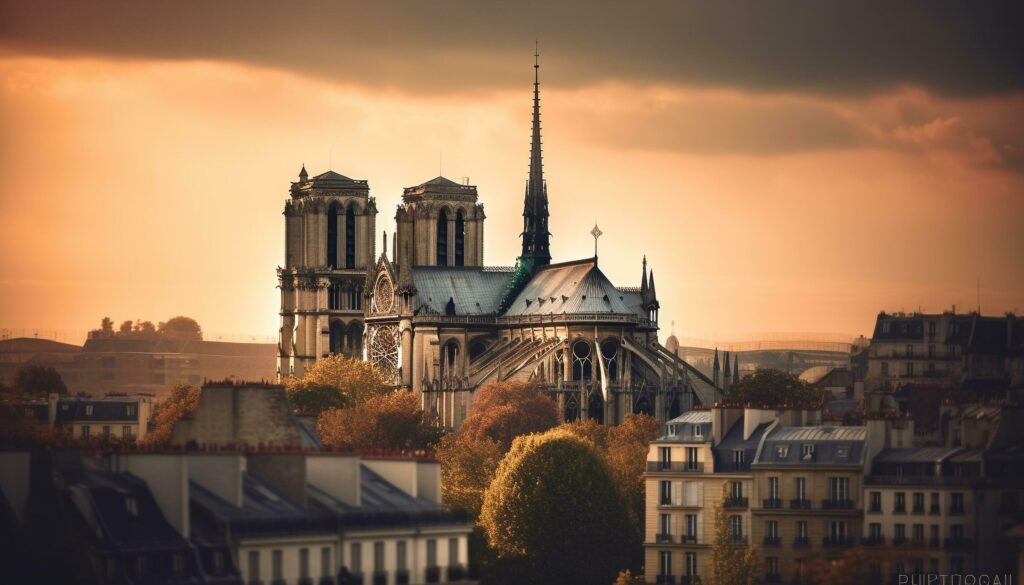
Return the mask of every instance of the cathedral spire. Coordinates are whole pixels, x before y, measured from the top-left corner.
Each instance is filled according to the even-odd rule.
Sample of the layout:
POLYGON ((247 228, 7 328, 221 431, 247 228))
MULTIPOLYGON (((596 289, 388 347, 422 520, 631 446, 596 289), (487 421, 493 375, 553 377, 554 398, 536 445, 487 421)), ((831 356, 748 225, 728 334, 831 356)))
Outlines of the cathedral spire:
POLYGON ((535 75, 529 176, 526 187, 523 216, 524 220, 524 227, 522 235, 522 259, 531 264, 531 268, 545 266, 550 264, 548 221, 548 203, 546 185, 544 181, 541 142, 539 77, 539 51, 535 50, 535 75))

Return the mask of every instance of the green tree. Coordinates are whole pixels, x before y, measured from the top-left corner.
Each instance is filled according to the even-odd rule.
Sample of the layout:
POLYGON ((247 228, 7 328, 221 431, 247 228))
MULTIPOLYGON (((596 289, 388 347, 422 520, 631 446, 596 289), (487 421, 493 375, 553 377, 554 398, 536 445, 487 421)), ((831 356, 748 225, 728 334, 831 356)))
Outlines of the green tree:
POLYGON ((529 569, 520 577, 519 582, 570 584, 610 583, 628 562, 629 552, 623 547, 622 536, 632 531, 621 500, 613 484, 612 472, 592 443, 565 430, 554 429, 541 434, 526 435, 515 439, 509 452, 502 460, 493 481, 485 493, 480 522, 492 547, 503 557, 519 559, 529 569))
POLYGON ((156 330, 162 335, 168 338, 184 340, 197 341, 202 340, 203 336, 201 328, 197 321, 189 317, 181 316, 177 316, 170 319, 166 322, 159 323, 156 330))
POLYGON ((59 373, 54 367, 47 365, 30 363, 19 366, 14 373, 13 386, 16 391, 32 394, 48 394, 52 393, 67 394, 67 389, 59 373))
POLYGON ((758 569, 756 553, 752 545, 735 544, 724 505, 727 494, 726 484, 723 482, 721 498, 715 506, 714 511, 714 541, 712 545, 712 561, 713 585, 754 585, 758 580, 758 569))
POLYGON ((159 445, 167 445, 173 437, 174 428, 181 419, 193 415, 198 405, 202 390, 198 386, 184 385, 179 385, 174 387, 168 397, 156 406, 152 419, 153 429, 143 437, 142 442, 159 445))
POLYGON ((558 423, 558 413, 556 404, 533 385, 515 381, 502 381, 486 383, 475 393, 472 412, 462 424, 459 432, 476 439, 488 438, 498 442, 507 450, 516 437, 527 434, 542 432, 555 427, 558 423))
POLYGON ((319 360, 300 377, 290 377, 284 381, 291 404, 313 407, 310 413, 317 414, 327 408, 361 404, 374 397, 390 393, 391 391, 379 369, 371 363, 360 360, 349 360, 340 355, 334 355, 319 360), (340 397, 332 397, 329 390, 336 392, 340 397))
POLYGON ((730 390, 726 398, 728 402, 739 404, 787 405, 809 407, 821 406, 823 398, 822 391, 811 387, 796 376, 777 369, 767 368, 756 369, 753 374, 746 375, 730 390))
POLYGON ((440 429, 429 421, 420 406, 420 398, 415 394, 404 391, 395 391, 374 397, 350 408, 333 408, 325 410, 317 419, 317 431, 322 441, 327 445, 360 449, 377 449, 403 451, 433 449, 440 435, 440 429))
POLYGON ((437 444, 437 457, 441 466, 443 497, 445 505, 449 508, 466 511, 470 518, 475 519, 480 515, 485 491, 489 486, 506 451, 501 444, 487 437, 474 437, 458 432, 445 435, 437 444))

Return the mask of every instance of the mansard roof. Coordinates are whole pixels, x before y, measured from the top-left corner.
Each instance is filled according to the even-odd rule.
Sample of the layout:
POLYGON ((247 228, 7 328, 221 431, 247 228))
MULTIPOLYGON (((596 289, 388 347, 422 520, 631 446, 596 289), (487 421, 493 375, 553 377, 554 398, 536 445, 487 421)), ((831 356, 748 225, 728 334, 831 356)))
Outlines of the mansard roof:
POLYGON ((511 267, 459 267, 415 266, 412 270, 413 284, 417 292, 416 299, 417 309, 440 314, 445 314, 449 299, 453 300, 456 315, 493 315, 497 314, 501 300, 511 281, 513 272, 511 267))
POLYGON ((643 317, 643 312, 636 304, 636 296, 632 293, 624 292, 615 287, 597 266, 596 258, 587 259, 549 265, 538 270, 511 304, 506 312, 509 316, 607 313, 643 317))

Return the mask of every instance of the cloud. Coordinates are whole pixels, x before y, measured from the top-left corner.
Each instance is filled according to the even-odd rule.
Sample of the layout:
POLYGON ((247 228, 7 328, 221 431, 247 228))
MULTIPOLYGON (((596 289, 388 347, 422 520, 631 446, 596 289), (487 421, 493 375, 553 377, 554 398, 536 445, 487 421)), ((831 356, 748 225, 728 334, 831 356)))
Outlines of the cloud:
POLYGON ((612 81, 730 87, 753 91, 792 91, 834 95, 882 93, 900 85, 914 85, 942 95, 985 95, 1024 89, 1024 35, 1018 34, 1024 6, 1018 2, 975 3, 878 1, 843 3, 802 0, 785 4, 657 1, 638 3, 585 0, 502 3, 455 0, 439 2, 316 2, 160 0, 149 2, 50 0, 0 0, 0 48, 32 54, 171 59, 214 59, 280 68, 335 80, 425 94, 487 90, 528 84, 532 40, 540 37, 546 82, 565 87, 612 81))

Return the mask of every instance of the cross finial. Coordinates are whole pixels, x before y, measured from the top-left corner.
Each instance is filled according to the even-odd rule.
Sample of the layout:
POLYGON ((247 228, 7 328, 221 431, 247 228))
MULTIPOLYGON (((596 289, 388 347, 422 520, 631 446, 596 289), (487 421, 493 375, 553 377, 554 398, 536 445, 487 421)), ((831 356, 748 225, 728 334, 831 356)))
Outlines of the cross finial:
POLYGON ((598 247, 598 238, 602 236, 603 233, 598 226, 596 222, 594 226, 590 233, 594 237, 595 243, 595 251, 594 256, 596 259, 597 255, 598 247))

